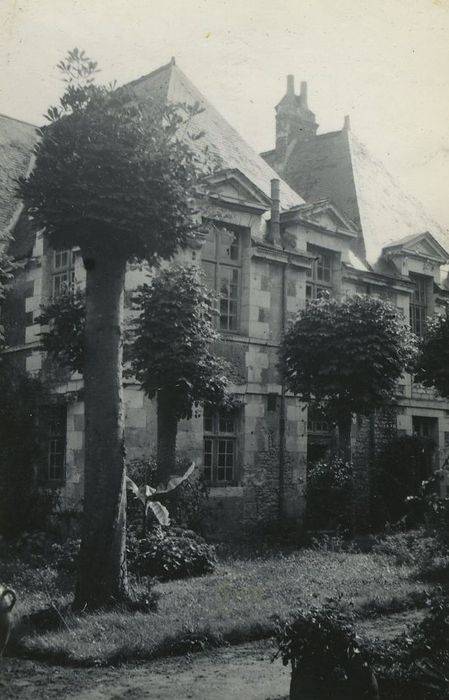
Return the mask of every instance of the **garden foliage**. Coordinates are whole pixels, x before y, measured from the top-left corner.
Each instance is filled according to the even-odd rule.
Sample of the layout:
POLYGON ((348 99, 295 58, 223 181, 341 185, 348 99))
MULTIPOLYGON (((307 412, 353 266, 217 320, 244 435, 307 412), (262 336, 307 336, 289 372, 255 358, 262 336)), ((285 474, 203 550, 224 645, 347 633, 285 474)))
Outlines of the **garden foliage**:
POLYGON ((416 373, 416 380, 428 387, 435 388, 443 397, 449 397, 449 315, 446 313, 428 321, 426 325, 426 335, 421 339, 419 356, 416 373))
POLYGON ((326 412, 338 420, 342 415, 361 414, 365 415, 393 400, 397 381, 413 360, 416 350, 415 341, 407 323, 390 303, 374 297, 356 295, 342 300, 324 298, 311 301, 286 331, 281 350, 281 366, 289 388, 304 401, 317 403, 324 407, 326 412))
POLYGON ((192 531, 176 527, 164 528, 157 526, 143 538, 135 533, 129 533, 127 545, 129 566, 131 572, 140 577, 144 576, 157 577, 163 580, 169 580, 204 575, 213 571, 216 563, 215 551, 212 545, 207 544, 204 539, 192 531))
POLYGON ((325 460, 321 460, 308 466, 307 475, 307 515, 309 527, 313 529, 339 529, 346 532, 351 525, 352 464, 345 461, 336 455, 325 460))

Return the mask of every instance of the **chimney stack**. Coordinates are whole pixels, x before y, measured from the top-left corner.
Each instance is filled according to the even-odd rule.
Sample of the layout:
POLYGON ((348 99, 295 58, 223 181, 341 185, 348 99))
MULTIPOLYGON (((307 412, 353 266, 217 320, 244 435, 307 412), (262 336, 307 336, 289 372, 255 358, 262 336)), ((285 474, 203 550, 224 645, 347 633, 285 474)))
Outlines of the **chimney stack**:
POLYGON ((344 123, 343 130, 346 131, 350 131, 350 119, 349 115, 345 115, 344 118, 344 123))
POLYGON ((300 97, 302 98, 302 102, 303 106, 307 107, 307 82, 305 81, 301 81, 300 88, 300 97))
POLYGON ((289 74, 288 76, 287 74, 287 95, 289 95, 293 96, 294 94, 294 75, 289 74))

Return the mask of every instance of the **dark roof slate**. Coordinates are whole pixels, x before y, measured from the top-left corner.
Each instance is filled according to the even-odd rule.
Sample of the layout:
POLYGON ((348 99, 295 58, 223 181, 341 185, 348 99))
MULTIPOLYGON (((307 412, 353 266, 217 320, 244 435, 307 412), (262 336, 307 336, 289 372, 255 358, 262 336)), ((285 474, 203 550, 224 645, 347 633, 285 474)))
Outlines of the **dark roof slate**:
POLYGON ((405 237, 429 231, 444 249, 449 252, 449 232, 430 217, 420 203, 405 194, 380 161, 376 160, 349 129, 321 134, 305 141, 298 141, 291 147, 286 163, 276 163, 276 151, 271 151, 264 154, 270 164, 277 168, 286 181, 309 202, 325 197, 330 198, 342 212, 362 230, 366 258, 371 265, 378 259, 384 246, 405 237))
POLYGON ((27 174, 34 145, 37 139, 36 126, 0 114, 0 238, 5 233, 19 207, 20 203, 15 194, 15 180, 19 177, 27 174))
MULTIPOLYGON (((224 118, 207 100, 173 61, 153 72, 128 84, 140 99, 157 99, 166 100, 170 103, 185 103, 191 105, 199 104, 202 111, 195 115, 190 126, 191 134, 205 133, 198 143, 199 148, 207 147, 212 156, 217 159, 221 168, 238 169, 267 196, 271 195, 271 179, 280 177, 264 160, 259 154, 254 151, 224 118)), ((291 187, 281 180, 280 185, 281 206, 284 210, 305 202, 291 187)))

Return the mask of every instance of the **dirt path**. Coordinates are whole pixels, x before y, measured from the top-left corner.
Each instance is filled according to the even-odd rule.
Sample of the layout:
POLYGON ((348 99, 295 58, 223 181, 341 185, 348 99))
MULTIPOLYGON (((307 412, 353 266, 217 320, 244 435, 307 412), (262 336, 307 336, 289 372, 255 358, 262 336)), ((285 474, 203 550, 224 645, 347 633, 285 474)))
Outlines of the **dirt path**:
MULTIPOLYGON (((0 659, 0 700, 223 700, 287 700, 289 684, 289 669, 284 667, 279 659, 271 663, 274 647, 270 640, 256 643, 224 648, 213 651, 151 662, 144 664, 129 664, 114 668, 98 668, 76 669, 10 658, 0 659)), ((422 612, 412 611, 366 621, 359 624, 359 631, 368 637, 379 637, 388 640, 406 630, 408 625, 420 619, 422 612)))
POLYGON ((272 643, 262 642, 181 657, 144 664, 122 666, 118 668, 98 669, 72 669, 7 658, 0 660, 0 697, 4 700, 180 700, 283 700, 288 697, 289 671, 279 660, 270 662, 273 651, 272 643))

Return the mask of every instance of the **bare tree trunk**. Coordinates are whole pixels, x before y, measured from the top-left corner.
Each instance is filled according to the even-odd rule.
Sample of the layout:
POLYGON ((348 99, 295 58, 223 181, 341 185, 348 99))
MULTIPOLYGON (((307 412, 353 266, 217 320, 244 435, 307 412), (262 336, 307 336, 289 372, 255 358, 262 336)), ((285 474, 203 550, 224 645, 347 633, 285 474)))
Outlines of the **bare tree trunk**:
POLYGON ((176 445, 178 422, 176 414, 176 406, 173 405, 173 399, 170 395, 163 391, 159 391, 157 395, 157 461, 156 484, 161 484, 166 485, 174 471, 176 462, 176 445))
POLYGON ((124 423, 122 399, 122 338, 123 296, 126 260, 104 249, 100 250, 82 250, 87 273, 84 384, 85 420, 85 477, 84 510, 79 572, 74 604, 78 608, 92 608, 111 605, 127 595, 127 579, 125 541, 126 535, 126 500, 124 452, 124 423))

